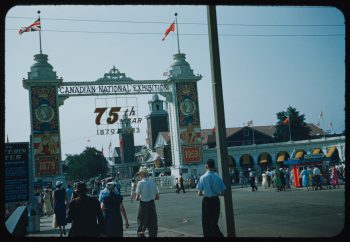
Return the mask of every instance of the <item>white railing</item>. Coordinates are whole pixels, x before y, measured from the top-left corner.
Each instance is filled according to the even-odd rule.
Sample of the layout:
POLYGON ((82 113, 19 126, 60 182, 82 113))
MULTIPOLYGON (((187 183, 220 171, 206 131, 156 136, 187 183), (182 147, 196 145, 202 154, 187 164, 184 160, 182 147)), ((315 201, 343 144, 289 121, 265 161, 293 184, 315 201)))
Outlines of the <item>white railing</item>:
MULTIPOLYGON (((168 189, 176 187, 175 186, 175 176, 163 176, 161 177, 150 177, 157 185, 160 190, 164 189, 168 189)), ((131 179, 123 179, 125 180, 120 180, 118 181, 121 187, 121 192, 130 192, 131 188, 131 179)), ((136 179, 136 182, 138 182, 138 179, 136 179)))

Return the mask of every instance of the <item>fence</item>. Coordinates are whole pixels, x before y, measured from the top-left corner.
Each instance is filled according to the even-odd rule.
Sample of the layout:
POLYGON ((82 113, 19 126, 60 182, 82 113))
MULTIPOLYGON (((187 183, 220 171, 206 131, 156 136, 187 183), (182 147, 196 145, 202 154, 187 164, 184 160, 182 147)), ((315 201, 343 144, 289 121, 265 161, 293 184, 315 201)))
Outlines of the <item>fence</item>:
MULTIPOLYGON (((175 176, 163 176, 159 177, 150 177, 150 179, 154 181, 157 185, 160 191, 166 189, 171 189, 175 187, 175 176)), ((121 191, 124 192, 130 192, 131 190, 131 183, 132 179, 123 179, 125 180, 120 180, 118 181, 121 187, 121 191)), ((139 180, 137 177, 136 182, 140 181, 139 180)))

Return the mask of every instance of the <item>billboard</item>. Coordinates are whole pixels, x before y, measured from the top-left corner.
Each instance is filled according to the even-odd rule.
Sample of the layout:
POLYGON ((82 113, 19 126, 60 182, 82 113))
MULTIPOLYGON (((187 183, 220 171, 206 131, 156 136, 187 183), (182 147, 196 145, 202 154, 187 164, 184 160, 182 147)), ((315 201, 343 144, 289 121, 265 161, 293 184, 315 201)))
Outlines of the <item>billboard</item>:
POLYGON ((14 202, 20 202, 29 201, 29 146, 29 142, 22 142, 18 143, 5 143, 5 203, 14 202))
POLYGON ((183 160, 184 163, 197 163, 201 161, 201 131, 199 113, 198 95, 197 90, 197 86, 196 82, 177 83, 176 85, 177 99, 179 107, 178 111, 180 140, 183 160))

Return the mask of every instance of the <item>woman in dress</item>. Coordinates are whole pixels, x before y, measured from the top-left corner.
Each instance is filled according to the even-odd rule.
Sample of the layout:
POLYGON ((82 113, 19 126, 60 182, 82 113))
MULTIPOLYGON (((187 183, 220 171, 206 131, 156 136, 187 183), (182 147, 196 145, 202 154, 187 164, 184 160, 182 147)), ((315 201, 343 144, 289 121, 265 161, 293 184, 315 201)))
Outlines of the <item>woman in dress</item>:
POLYGON ((105 222, 105 227, 104 234, 108 237, 123 237, 123 224, 122 215, 123 215, 125 222, 126 229, 129 227, 128 219, 127 218, 125 209, 122 202, 123 198, 115 187, 114 182, 109 182, 106 186, 108 191, 106 195, 101 197, 101 208, 104 216, 105 222))
POLYGON ((60 237, 64 236, 62 234, 66 235, 66 232, 65 227, 67 223, 65 218, 66 216, 66 205, 68 204, 68 200, 65 189, 61 188, 63 187, 63 182, 57 180, 56 185, 56 189, 53 194, 53 204, 55 216, 57 220, 57 224, 59 228, 60 232, 60 237))
POLYGON ((337 170, 335 166, 334 165, 331 169, 331 183, 334 189, 335 187, 336 189, 336 185, 338 189, 339 188, 338 179, 339 179, 337 170))
POLYGON ((265 170, 262 174, 262 185, 266 190, 268 188, 268 184, 267 177, 268 177, 266 173, 265 174, 265 170))
POLYGON ((300 177, 301 175, 302 179, 302 185, 304 188, 305 186, 308 192, 309 190, 309 173, 306 167, 304 167, 304 168, 301 172, 299 176, 300 177))
POLYGON ((281 191, 282 186, 280 174, 280 170, 279 169, 275 169, 274 176, 274 184, 277 190, 275 191, 281 191))
POLYGON ((48 189, 45 189, 44 196, 43 195, 44 205, 44 209, 45 213, 47 216, 51 216, 53 213, 53 208, 52 208, 50 192, 48 189))

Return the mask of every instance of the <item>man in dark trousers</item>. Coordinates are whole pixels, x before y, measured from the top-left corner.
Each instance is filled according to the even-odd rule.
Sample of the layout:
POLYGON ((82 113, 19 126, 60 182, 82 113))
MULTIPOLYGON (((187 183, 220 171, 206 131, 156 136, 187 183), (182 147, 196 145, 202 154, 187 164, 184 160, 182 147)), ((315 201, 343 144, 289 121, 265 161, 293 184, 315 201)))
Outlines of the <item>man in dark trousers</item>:
POLYGON ((136 201, 140 201, 137 218, 138 226, 137 233, 138 231, 138 237, 145 237, 145 230, 148 229, 149 237, 157 237, 158 230, 157 217, 156 209, 154 200, 159 200, 159 190, 157 186, 153 180, 148 179, 148 172, 146 168, 141 167, 138 173, 141 180, 137 183, 136 192, 136 201))
POLYGON ((100 205, 99 201, 95 197, 91 197, 86 194, 88 190, 85 183, 79 182, 77 185, 77 191, 78 196, 72 200, 69 204, 68 216, 67 217, 67 222, 72 223, 68 236, 79 237, 98 237, 103 234, 104 224, 104 220, 102 211, 100 205))
POLYGON ((251 187, 253 192, 258 190, 258 189, 255 183, 256 174, 255 171, 254 171, 250 168, 248 169, 249 173, 249 179, 251 187))
POLYGON ((218 226, 218 222, 220 211, 220 202, 219 197, 227 189, 221 178, 214 172, 215 164, 214 159, 209 159, 206 163, 206 168, 207 172, 201 176, 197 185, 198 193, 199 196, 204 196, 202 202, 202 228, 204 237, 224 237, 218 226))
POLYGON ((182 173, 180 173, 179 181, 180 185, 180 192, 182 189, 183 193, 185 193, 184 183, 184 179, 182 175, 182 173))

